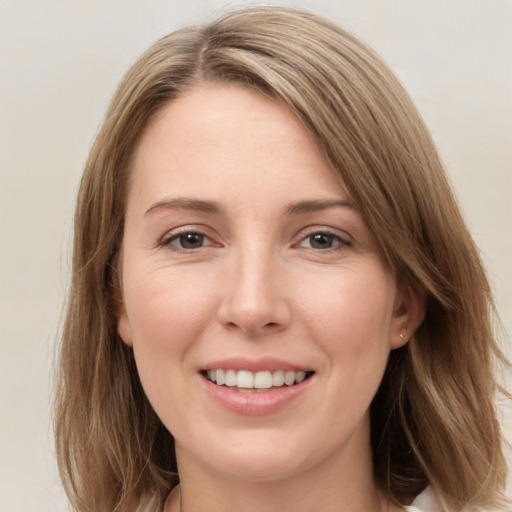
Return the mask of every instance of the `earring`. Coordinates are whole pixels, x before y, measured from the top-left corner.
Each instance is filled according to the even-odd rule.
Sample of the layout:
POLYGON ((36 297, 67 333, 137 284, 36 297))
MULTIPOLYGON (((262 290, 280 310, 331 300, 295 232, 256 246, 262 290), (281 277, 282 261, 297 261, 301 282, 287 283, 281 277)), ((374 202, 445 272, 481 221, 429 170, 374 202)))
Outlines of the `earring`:
POLYGON ((399 336, 402 341, 406 341, 405 335, 401 332, 400 331, 399 336))

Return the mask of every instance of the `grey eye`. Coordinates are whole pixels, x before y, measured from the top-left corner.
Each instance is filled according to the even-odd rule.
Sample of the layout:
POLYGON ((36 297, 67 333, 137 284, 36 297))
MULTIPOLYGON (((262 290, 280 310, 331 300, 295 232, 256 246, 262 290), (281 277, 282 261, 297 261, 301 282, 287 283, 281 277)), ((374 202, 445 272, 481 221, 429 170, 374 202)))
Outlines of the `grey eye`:
POLYGON ((334 235, 327 233, 316 233, 308 237, 311 248, 318 249, 326 249, 331 248, 334 244, 339 238, 334 235))
POLYGON ((189 232, 191 233, 187 233, 181 234, 175 237, 171 242, 183 249, 196 249, 202 247, 204 243, 205 236, 199 233, 189 232))

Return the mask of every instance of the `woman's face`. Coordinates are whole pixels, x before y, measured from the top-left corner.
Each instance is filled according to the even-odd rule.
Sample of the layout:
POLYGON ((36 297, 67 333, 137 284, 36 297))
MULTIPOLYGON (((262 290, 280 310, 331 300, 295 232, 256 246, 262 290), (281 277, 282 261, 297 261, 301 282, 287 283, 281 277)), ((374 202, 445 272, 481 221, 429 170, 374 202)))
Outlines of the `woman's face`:
POLYGON ((121 262, 120 292, 124 301, 118 312, 118 333, 133 348, 142 384, 153 408, 175 438, 179 466, 192 465, 217 474, 254 480, 277 479, 312 469, 323 463, 355 467, 369 452, 369 405, 380 383, 390 350, 404 343, 400 335, 411 331, 410 307, 376 249, 372 236, 314 139, 286 108, 261 94, 235 85, 208 85, 185 94, 162 110, 144 133, 135 153, 128 198, 121 262))

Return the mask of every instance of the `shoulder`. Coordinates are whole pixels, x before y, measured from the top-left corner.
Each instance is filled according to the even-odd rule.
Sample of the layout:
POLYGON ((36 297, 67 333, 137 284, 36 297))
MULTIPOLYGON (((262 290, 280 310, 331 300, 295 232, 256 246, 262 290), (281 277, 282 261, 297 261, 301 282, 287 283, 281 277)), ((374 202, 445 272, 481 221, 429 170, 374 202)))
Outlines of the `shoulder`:
POLYGON ((443 504, 438 497, 430 487, 427 487, 422 493, 418 495, 414 501, 410 506, 404 507, 406 512, 450 512, 443 504))
MULTIPOLYGON (((407 512, 450 512, 450 510, 430 487, 428 487, 420 494, 419 494, 410 506, 405 506, 404 509, 407 512)), ((467 512, 487 512, 482 509, 471 509, 471 511, 467 509, 467 512)))

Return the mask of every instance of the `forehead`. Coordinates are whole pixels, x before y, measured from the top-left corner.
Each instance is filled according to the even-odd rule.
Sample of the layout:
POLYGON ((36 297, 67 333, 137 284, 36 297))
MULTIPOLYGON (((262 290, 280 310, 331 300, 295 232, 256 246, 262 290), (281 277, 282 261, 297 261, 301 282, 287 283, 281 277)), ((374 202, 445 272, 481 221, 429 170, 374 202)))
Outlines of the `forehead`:
POLYGON ((164 107, 146 128, 135 151, 132 169, 131 188, 148 195, 171 195, 190 187, 196 194, 207 193, 220 194, 237 184, 257 192, 282 185, 290 188, 290 193, 305 189, 315 183, 320 195, 340 194, 342 190, 338 180, 317 142, 290 110, 277 101, 251 89, 238 85, 229 84, 225 85, 206 85, 186 93, 164 107))

